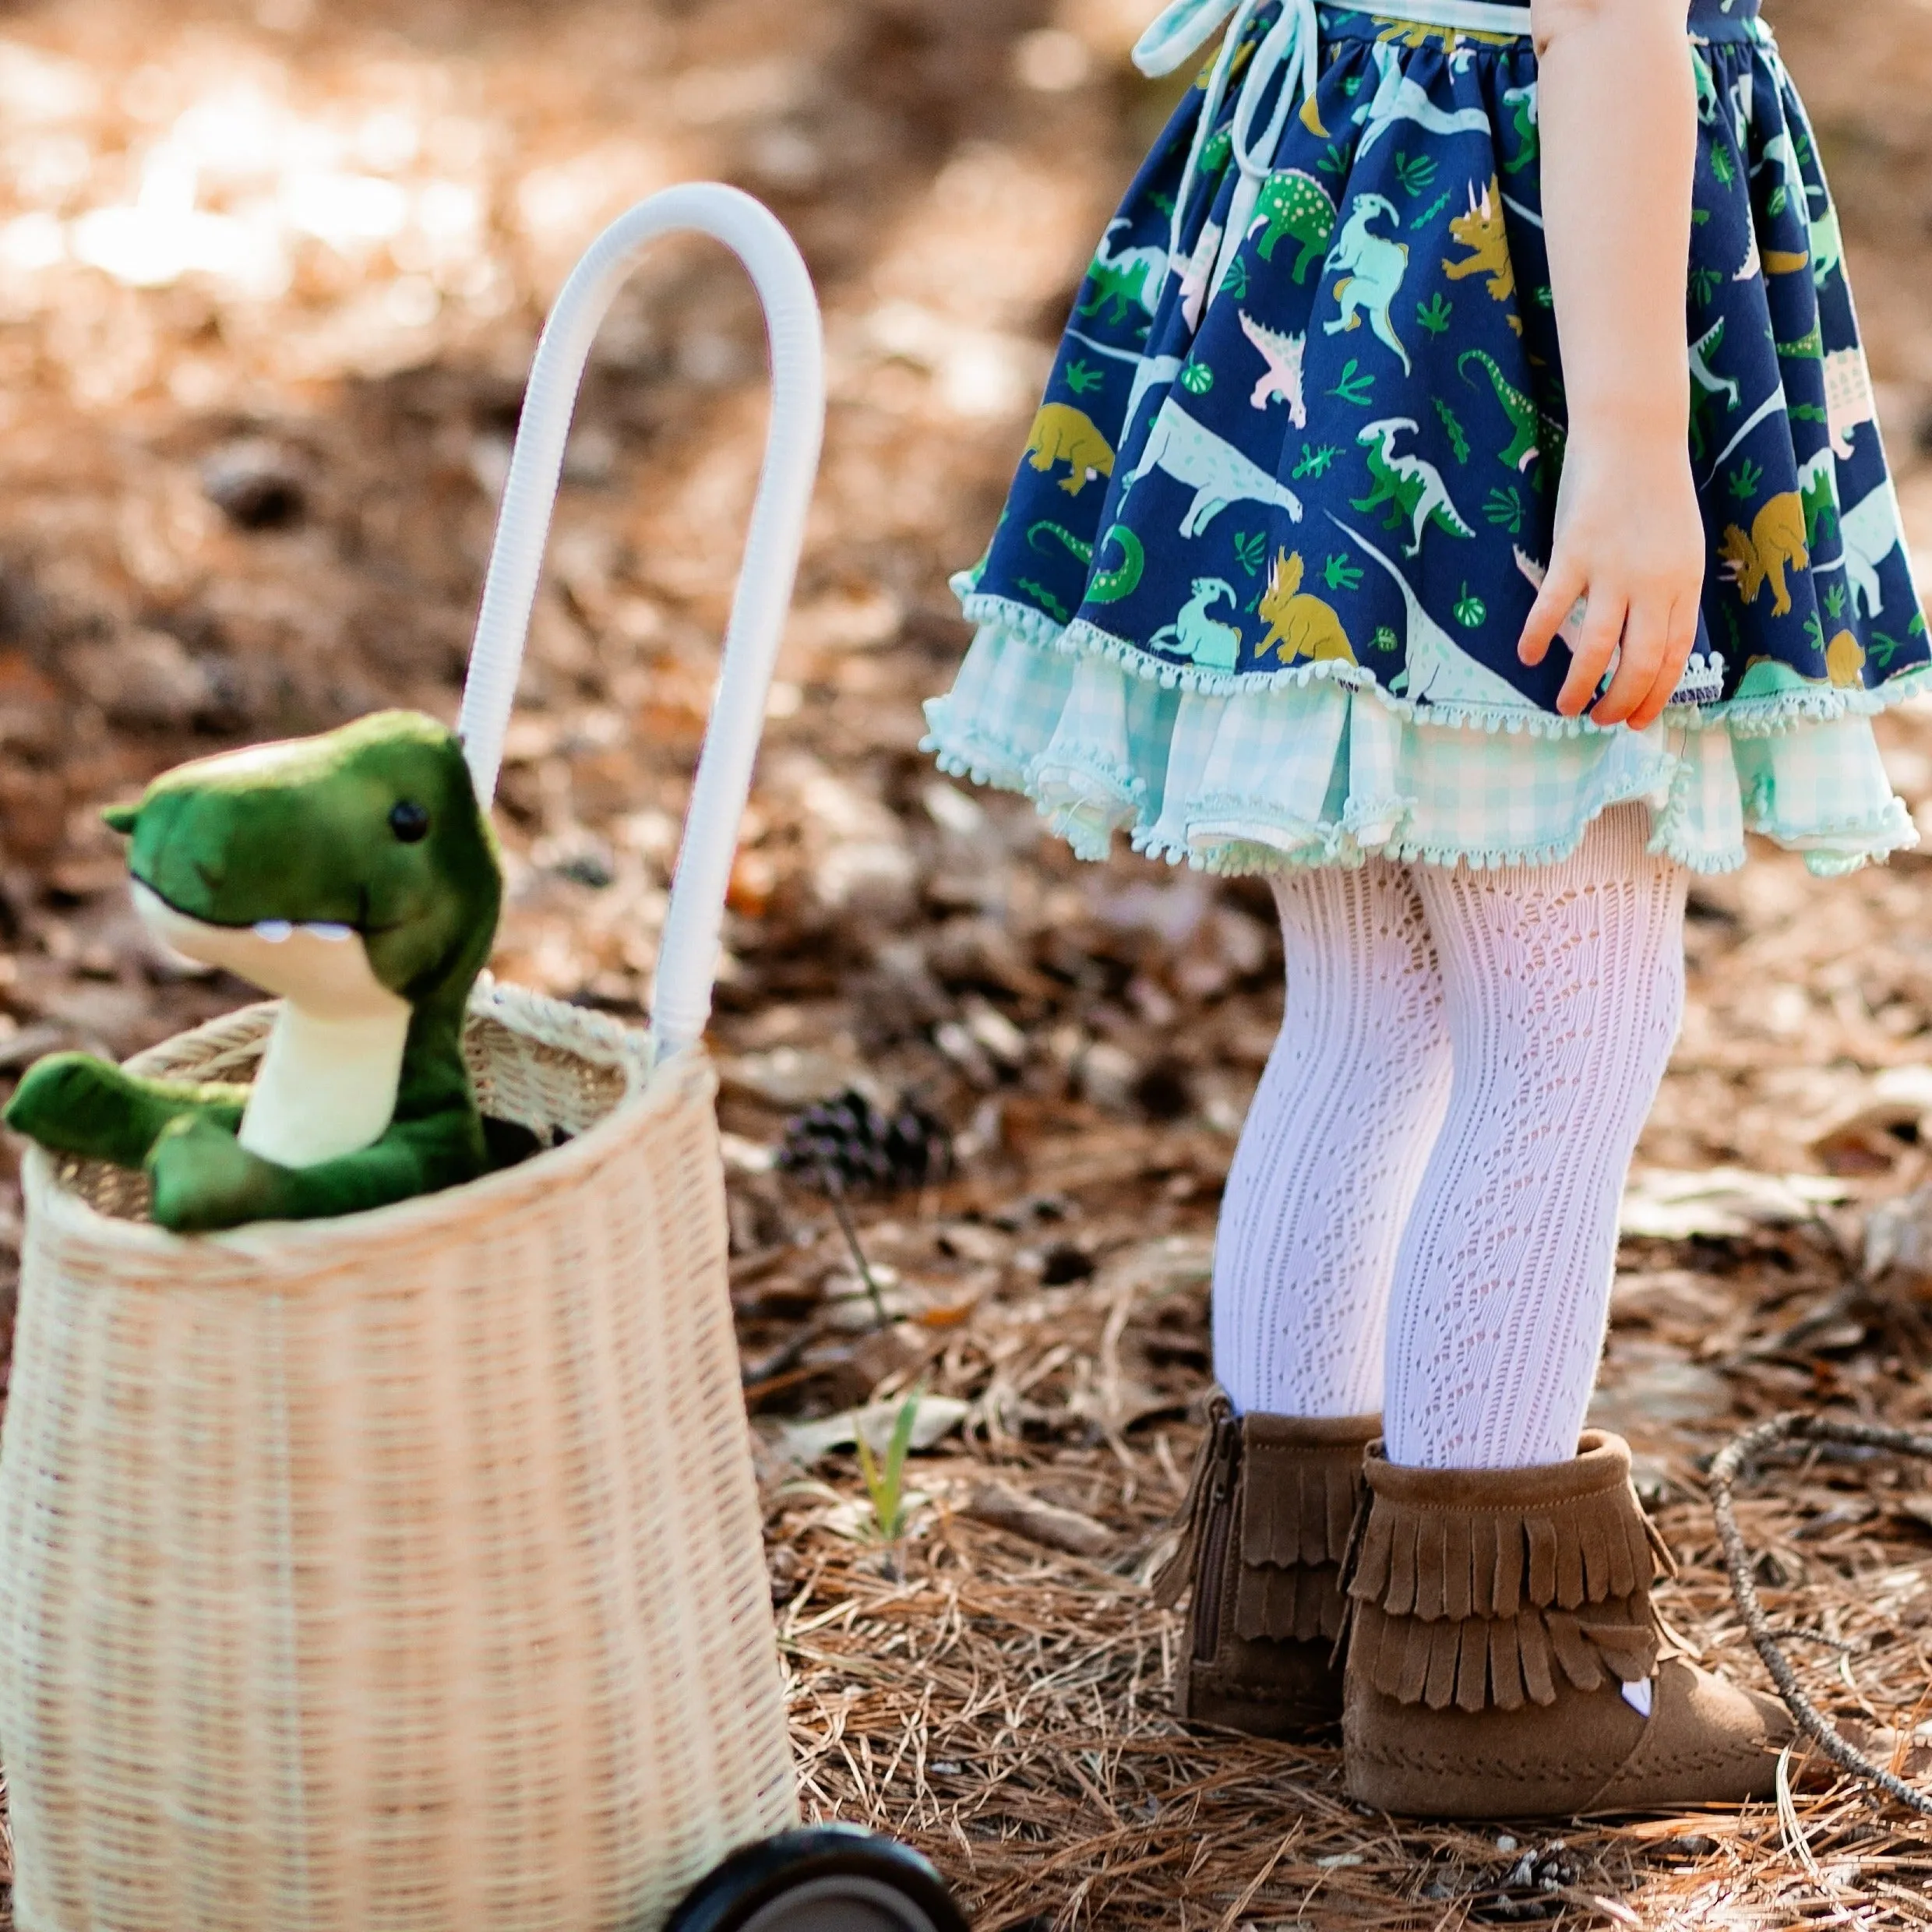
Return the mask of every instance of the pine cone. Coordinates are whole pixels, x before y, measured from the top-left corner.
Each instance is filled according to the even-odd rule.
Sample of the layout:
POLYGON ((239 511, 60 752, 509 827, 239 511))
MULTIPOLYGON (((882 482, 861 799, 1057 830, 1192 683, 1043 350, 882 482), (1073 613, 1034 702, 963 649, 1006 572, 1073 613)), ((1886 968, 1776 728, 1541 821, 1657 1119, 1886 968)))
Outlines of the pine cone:
POLYGON ((828 1176, 841 1191, 883 1193, 922 1186, 947 1177, 954 1164, 947 1129, 909 1095, 903 1095, 888 1115, 855 1088, 805 1109, 785 1123, 779 1167, 804 1182, 827 1190, 828 1176))

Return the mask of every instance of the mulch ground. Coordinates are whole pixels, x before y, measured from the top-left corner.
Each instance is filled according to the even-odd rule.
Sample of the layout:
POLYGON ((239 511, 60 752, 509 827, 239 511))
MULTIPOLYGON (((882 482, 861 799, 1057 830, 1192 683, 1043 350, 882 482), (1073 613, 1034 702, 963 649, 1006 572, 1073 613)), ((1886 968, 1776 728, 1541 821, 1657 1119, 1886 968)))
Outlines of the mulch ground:
MULTIPOLYGON (((824 475, 734 889, 719 1010, 738 1305, 806 1804, 908 1836, 945 1868, 985 1930, 1084 1927, 1921 1924, 1932 1920, 1923 1824, 1799 1765, 1787 1808, 1552 1828, 1412 1828, 1357 1811, 1341 1793, 1338 1754, 1189 1734, 1166 1715, 1179 1624, 1147 1592, 1200 1426, 1211 1229, 1235 1133, 1278 1019, 1279 949, 1265 892, 1141 865, 1077 868, 1023 807, 940 781, 916 753, 919 698, 943 687, 964 643, 943 580, 983 544, 1087 250, 1166 104, 1126 67, 1139 0, 480 0, 22 1, 0 26, 0 1081, 55 1045, 126 1052, 248 996, 153 956, 132 922, 97 807, 181 757, 403 702, 451 714, 525 369, 545 301, 597 225, 653 186, 716 175, 766 197, 799 233, 826 300, 833 404, 824 475), (771 1170, 785 1117, 852 1082, 918 1094, 956 1132, 955 1178, 858 1208, 890 1320, 879 1327, 825 1200, 771 1170), (918 1388, 947 1432, 910 1459, 906 1533, 882 1542, 849 1452, 797 1458, 788 1430, 918 1388)), ((1683 1575, 1663 1606, 1705 1660, 1764 1683, 1722 1581, 1701 1469, 1736 1429, 1792 1406, 1923 1424, 1932 1253, 1912 1196, 1932 1177, 1930 859, 1826 886, 1770 852, 1693 896, 1691 1012, 1633 1187, 1599 1419, 1626 1431, 1683 1575)), ((511 888, 496 971, 559 996, 640 1017, 756 467, 764 407, 756 312, 728 263, 680 245, 651 260, 619 304, 587 383, 502 791, 511 888)), ((1923 0, 1783 0, 1772 9, 1837 185, 1909 524, 1930 550, 1931 54, 1923 0)), ((1842 1457, 1768 1475, 1741 1511, 1773 1616, 1849 1646, 1794 1645, 1808 1687, 1828 1708, 1909 1737, 1932 1713, 1932 1488, 1923 1468, 1842 1457)), ((1932 823, 1932 717, 1881 724, 1898 786, 1932 823)), ((0 1170, 0 1265, 11 1270, 19 1197, 0 1170)))

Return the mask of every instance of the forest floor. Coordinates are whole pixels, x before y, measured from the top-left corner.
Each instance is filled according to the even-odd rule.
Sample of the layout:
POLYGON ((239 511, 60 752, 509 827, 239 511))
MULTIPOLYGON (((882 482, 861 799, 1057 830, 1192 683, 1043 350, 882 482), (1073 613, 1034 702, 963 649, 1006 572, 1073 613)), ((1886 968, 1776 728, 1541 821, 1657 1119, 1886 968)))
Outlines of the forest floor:
MULTIPOLYGON (((1241 1116, 1278 1023, 1280 948, 1265 890, 1148 866, 1077 867, 1024 806, 940 780, 918 753, 920 698, 943 688, 966 640, 944 580, 984 544, 1087 252, 1167 104, 1126 66, 1142 0, 15 0, 0 16, 0 1090, 39 1052, 69 1045, 124 1054, 248 997, 237 982, 189 975, 143 943, 98 808, 181 757, 405 703, 451 716, 527 361, 548 298, 600 223, 654 187, 716 175, 765 197, 799 236, 827 306, 832 407, 824 472, 734 887, 717 1021, 742 1338, 768 1497, 771 1567, 807 1805, 908 1836, 946 1869, 985 1932, 1081 1927, 1932 1923, 1932 1856, 1909 1817, 1814 1776, 1786 1808, 1513 1832, 1399 1825, 1349 1804, 1334 1748, 1250 1745, 1183 1731, 1166 1715, 1179 1625, 1146 1588, 1197 1438, 1208 1374, 1206 1280, 1216 1204, 1241 1116), (894 1320, 875 1331, 825 1202, 771 1171, 784 1118, 850 1083, 918 1091, 960 1134, 957 1178, 860 1213, 894 1320), (920 1387, 943 1435, 913 1457, 905 1537, 873 1540, 855 1462, 788 1430, 920 1387)), ((1626 1431, 1682 1574, 1667 1613, 1701 1653, 1762 1684, 1723 1580, 1701 1472, 1748 1421, 1796 1405, 1913 1424, 1931 1414, 1932 1303, 1911 1265, 1868 1266, 1873 1229, 1919 1230, 1905 1202, 1932 1176, 1932 858, 1824 884, 1764 848, 1692 896, 1690 1016, 1634 1178, 1598 1419, 1626 1431)), ((757 312, 728 263, 682 244, 650 259, 605 330, 580 410, 501 796, 511 888, 495 970, 556 996, 640 1017, 758 459, 765 400, 757 312)), ((1834 176, 1909 530, 1932 557, 1932 5, 1926 0, 1775 0, 1771 9, 1834 176)), ((1852 1645, 1800 1652, 1804 1681, 1828 1707, 1910 1733, 1932 1709, 1932 1476, 1880 1461, 1822 1461, 1754 1487, 1742 1512, 1773 1614, 1852 1645)), ((1932 713, 1901 711, 1879 726, 1896 783, 1932 835, 1932 713)), ((12 1150, 0 1179, 0 1263, 18 1249, 12 1150)))

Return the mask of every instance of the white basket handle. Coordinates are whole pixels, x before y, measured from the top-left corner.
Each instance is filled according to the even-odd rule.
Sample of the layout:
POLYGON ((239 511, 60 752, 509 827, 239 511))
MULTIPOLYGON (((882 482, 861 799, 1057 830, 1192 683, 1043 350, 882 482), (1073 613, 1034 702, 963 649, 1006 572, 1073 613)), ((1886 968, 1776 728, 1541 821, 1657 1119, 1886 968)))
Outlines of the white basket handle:
POLYGON ((762 204, 728 185, 698 182, 654 194, 612 221, 585 251, 556 300, 538 346, 524 400, 482 598, 458 725, 479 800, 492 802, 574 404, 593 339, 615 294, 650 242, 672 231, 701 231, 730 246, 749 270, 765 308, 773 402, 763 467, 664 926, 650 1003, 653 1034, 661 1054, 699 1040, 708 1021, 729 876, 785 616, 789 606, 821 445, 825 407, 822 323, 808 270, 789 234, 762 204))

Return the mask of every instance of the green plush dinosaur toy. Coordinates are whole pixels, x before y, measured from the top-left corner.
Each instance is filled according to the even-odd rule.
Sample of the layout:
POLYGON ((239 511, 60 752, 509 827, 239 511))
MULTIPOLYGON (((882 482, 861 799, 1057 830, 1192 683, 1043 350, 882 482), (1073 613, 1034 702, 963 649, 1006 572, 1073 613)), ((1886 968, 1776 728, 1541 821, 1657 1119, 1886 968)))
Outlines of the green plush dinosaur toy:
POLYGON ((492 944, 502 889, 497 848, 455 735, 426 715, 390 710, 316 737, 259 746, 185 763, 157 779, 136 806, 108 810, 108 823, 128 836, 136 905, 150 930, 178 953, 230 970, 284 999, 252 1087, 144 1080, 86 1054, 57 1053, 32 1066, 5 1112, 6 1123, 51 1150, 147 1169, 155 1221, 178 1232, 213 1230, 256 1220, 316 1218, 372 1208, 476 1178, 491 1165, 486 1135, 460 1047, 467 999, 492 944))

